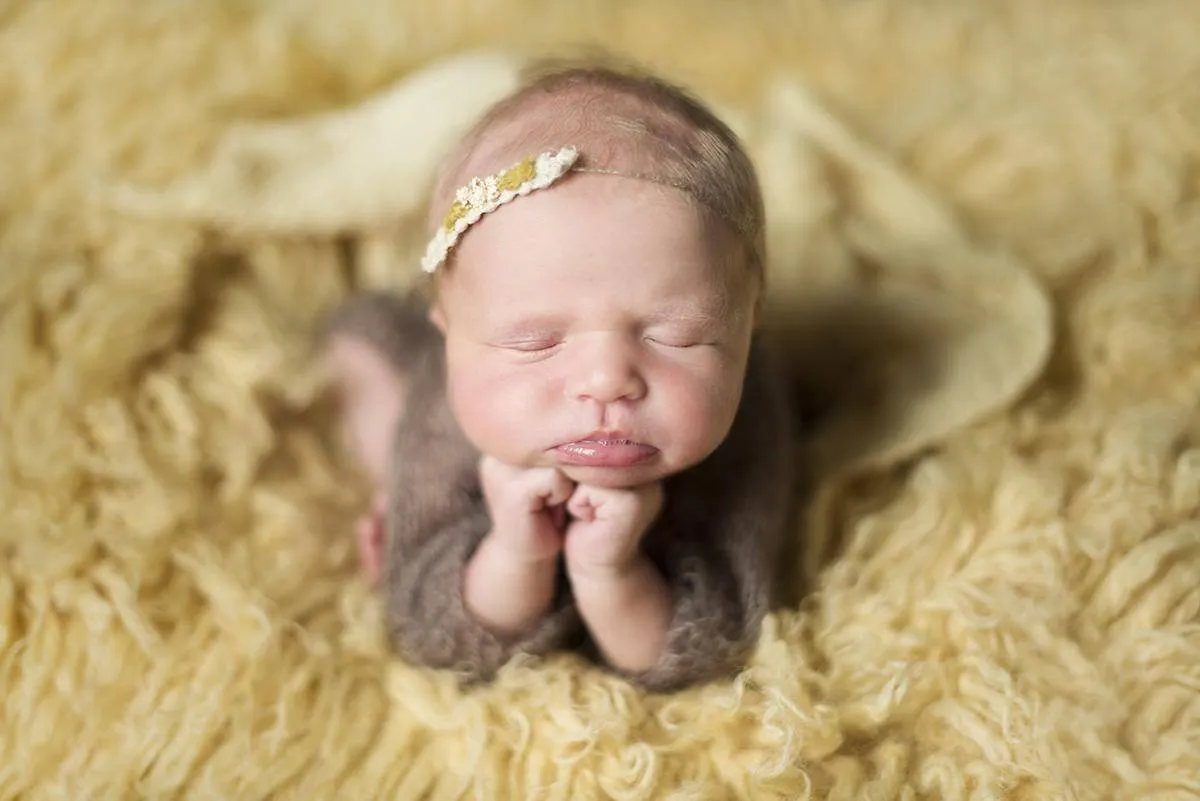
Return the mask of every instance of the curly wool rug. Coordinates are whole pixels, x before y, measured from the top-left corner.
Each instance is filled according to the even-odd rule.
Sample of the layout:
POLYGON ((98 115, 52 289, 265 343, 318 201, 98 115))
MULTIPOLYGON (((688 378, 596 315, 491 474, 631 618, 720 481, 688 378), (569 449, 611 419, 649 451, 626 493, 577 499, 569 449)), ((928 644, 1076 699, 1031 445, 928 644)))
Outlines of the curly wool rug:
POLYGON ((426 6, 394 2, 140 3, 49 0, 0 9, 0 710, 0 798, 874 798, 1194 798, 1200 795, 1200 61, 1200 9, 1190 2, 791 2, 674 4, 664 0, 587 5, 461 0, 426 6), (522 57, 581 44, 613 45, 717 103, 745 136, 762 169, 771 217, 772 324, 792 355, 798 387, 818 405, 804 460, 815 482, 792 568, 805 602, 772 614, 750 667, 738 678, 667 697, 646 696, 568 656, 509 667, 493 685, 464 695, 442 676, 405 665, 383 649, 378 605, 356 574, 350 528, 365 491, 337 445, 328 398, 310 352, 313 321, 353 287, 409 281, 424 181, 440 143, 507 84, 522 57), (506 54, 460 55, 501 44, 506 54))

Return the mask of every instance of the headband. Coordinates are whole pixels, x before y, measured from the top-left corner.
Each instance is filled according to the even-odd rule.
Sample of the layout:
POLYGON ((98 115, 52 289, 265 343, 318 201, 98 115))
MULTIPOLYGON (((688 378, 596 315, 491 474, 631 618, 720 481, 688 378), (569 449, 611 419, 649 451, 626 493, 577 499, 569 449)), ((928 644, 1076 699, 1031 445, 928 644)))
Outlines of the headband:
POLYGON ((612 175, 648 181, 675 188, 690 195, 698 202, 715 211, 741 235, 751 235, 754 227, 746 219, 735 219, 720 210, 720 205, 705 197, 693 187, 666 177, 634 172, 626 172, 579 164, 580 153, 576 147, 569 145, 555 151, 547 151, 535 156, 528 156, 521 161, 495 174, 474 178, 456 190, 455 199, 427 247, 421 263, 424 273, 434 273, 445 260, 462 235, 485 215, 492 212, 516 198, 550 186, 570 171, 612 175))
POLYGON ((575 147, 567 146, 558 150, 528 157, 497 174, 472 178, 470 182, 456 190, 455 199, 427 248, 422 261, 422 269, 427 273, 435 272, 467 229, 487 214, 518 197, 549 186, 563 176, 577 161, 579 154, 575 147))

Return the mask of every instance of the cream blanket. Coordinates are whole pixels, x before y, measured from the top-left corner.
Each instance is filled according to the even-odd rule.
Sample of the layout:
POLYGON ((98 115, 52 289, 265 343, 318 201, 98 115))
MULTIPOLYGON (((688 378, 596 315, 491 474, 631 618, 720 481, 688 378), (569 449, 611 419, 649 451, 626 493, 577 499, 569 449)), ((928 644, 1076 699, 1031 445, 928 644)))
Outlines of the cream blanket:
POLYGON ((345 4, 165 5, 49 1, 0 13, 0 153, 0 597, 0 797, 442 798, 446 797, 1189 798, 1200 790, 1200 352, 1200 208, 1195 201, 1200 107, 1193 37, 1200 11, 1186 2, 1090 4, 700 3, 685 18, 668 2, 612 3, 591 17, 550 3, 345 4), (426 181, 436 156, 479 107, 506 89, 523 57, 587 40, 611 43, 710 98, 744 135, 763 171, 771 225, 771 324, 789 351, 799 386, 818 407, 805 460, 816 481, 796 559, 814 583, 805 605, 772 615, 751 668, 735 681, 666 698, 645 697, 569 656, 508 669, 493 686, 464 697, 442 678, 389 659, 380 637, 378 604, 355 576, 349 526, 364 491, 333 443, 329 403, 309 351, 312 320, 353 287, 411 281, 426 181))

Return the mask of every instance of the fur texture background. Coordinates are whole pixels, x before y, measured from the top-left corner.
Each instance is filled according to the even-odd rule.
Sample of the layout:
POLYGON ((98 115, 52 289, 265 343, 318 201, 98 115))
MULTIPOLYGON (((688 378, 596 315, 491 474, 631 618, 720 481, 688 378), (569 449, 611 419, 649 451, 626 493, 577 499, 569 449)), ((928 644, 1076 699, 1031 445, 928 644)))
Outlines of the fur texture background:
MULTIPOLYGON (((1200 794, 1200 76, 1200 8, 1186 0, 1126 2, 726 2, 565 4, 460 0, 430 4, 371 2, 150 3, 49 0, 0 8, 0 798, 1021 798, 1193 798, 1200 794), (665 698, 645 697, 566 656, 537 667, 514 665, 494 685, 464 697, 444 678, 388 660, 379 637, 379 608, 355 573, 350 524, 364 494, 335 445, 329 404, 310 356, 312 321, 352 285, 391 280, 374 225, 242 230, 114 210, 112 185, 169 186, 218 164, 232 125, 340 112, 446 54, 497 42, 530 53, 588 41, 615 46, 751 120, 771 120, 755 151, 773 167, 786 162, 770 87, 790 75, 821 94, 843 122, 962 221, 938 236, 1001 243, 1011 269, 976 284, 946 271, 926 284, 1006 331, 1047 330, 1022 341, 1021 374, 934 436, 911 438, 868 472, 832 472, 820 486, 800 558, 818 582, 803 606, 771 617, 752 667, 735 681, 665 698), (1054 318, 1030 312, 1043 298, 1054 318)), ((913 218, 892 209, 877 238, 850 224, 829 241, 857 237, 871 266, 857 281, 900 274, 913 218)), ((782 287, 812 246, 784 225, 773 234, 782 287)), ((813 198, 797 184, 774 183, 774 221, 813 198)), ((830 159, 829 185, 861 187, 865 161, 830 159)))

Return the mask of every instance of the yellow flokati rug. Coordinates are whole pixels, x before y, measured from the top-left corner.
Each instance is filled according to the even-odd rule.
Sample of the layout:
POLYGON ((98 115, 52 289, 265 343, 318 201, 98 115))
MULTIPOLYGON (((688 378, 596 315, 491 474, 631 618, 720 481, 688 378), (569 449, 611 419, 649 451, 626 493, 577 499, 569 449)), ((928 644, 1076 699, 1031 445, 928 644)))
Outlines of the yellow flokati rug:
POLYGON ((1200 797, 1200 47, 1200 7, 1188 0, 1017 2, 620 2, 578 5, 493 0, 212 3, 44 0, 0 10, 0 799, 221 798, 1183 799, 1200 797), (411 282, 426 182, 439 151, 480 106, 507 89, 525 58, 581 44, 613 47, 701 92, 742 132, 762 170, 771 223, 771 328, 787 349, 811 418, 803 464, 813 482, 790 573, 806 600, 771 616, 749 670, 732 680, 667 697, 646 696, 570 656, 508 667, 494 684, 465 695, 446 679, 388 656, 376 600, 357 575, 351 530, 366 490, 338 446, 329 396, 311 354, 314 321, 354 287, 411 282))

